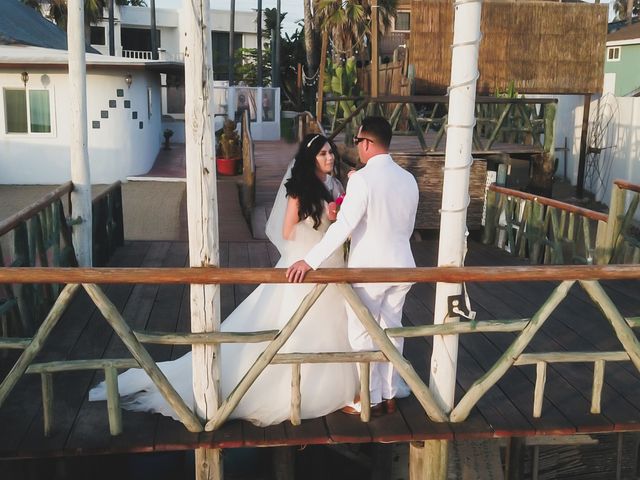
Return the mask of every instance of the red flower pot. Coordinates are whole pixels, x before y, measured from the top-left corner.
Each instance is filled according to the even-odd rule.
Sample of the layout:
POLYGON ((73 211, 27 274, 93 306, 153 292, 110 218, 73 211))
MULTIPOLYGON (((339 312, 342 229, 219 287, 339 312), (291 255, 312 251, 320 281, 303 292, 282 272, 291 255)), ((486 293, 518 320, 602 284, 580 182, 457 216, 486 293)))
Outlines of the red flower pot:
POLYGON ((216 158, 217 171, 221 175, 233 176, 237 174, 237 168, 238 158, 216 158))

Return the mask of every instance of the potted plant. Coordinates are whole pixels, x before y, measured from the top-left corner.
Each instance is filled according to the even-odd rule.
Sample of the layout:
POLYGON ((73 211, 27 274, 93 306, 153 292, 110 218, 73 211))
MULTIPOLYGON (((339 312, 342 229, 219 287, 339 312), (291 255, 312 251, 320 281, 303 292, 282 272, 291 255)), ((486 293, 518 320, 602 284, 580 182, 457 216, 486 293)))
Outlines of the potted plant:
POLYGON ((168 151, 171 147, 170 146, 170 139, 173 135, 174 134, 173 130, 166 128, 163 133, 164 139, 164 149, 168 151))
POLYGON ((238 162, 241 157, 241 148, 240 139, 235 129, 235 122, 227 118, 224 123, 223 130, 218 143, 218 150, 216 160, 217 172, 222 175, 236 175, 238 162))

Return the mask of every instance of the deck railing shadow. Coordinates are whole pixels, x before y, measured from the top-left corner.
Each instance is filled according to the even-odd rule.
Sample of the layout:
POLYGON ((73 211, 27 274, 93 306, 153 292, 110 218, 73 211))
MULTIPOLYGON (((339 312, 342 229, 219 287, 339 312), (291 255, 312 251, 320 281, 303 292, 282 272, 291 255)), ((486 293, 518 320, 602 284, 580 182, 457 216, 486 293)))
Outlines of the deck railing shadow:
POLYGON ((640 326, 640 317, 624 317, 598 282, 603 280, 640 279, 640 265, 593 266, 479 267, 449 268, 436 267, 407 269, 325 269, 309 273, 308 282, 315 284, 292 316, 280 331, 186 333, 133 331, 98 284, 233 284, 282 283, 284 269, 169 268, 157 269, 129 268, 7 268, 0 270, 0 283, 67 283, 33 338, 0 338, 0 348, 21 349, 22 353, 0 385, 0 407, 24 374, 41 375, 45 436, 53 431, 53 374, 66 371, 87 370, 104 370, 107 388, 107 404, 111 435, 122 433, 122 421, 117 382, 118 369, 135 367, 144 369, 187 429, 194 432, 216 430, 221 426, 262 371, 270 364, 288 364, 292 366, 291 424, 300 425, 300 365, 304 363, 357 362, 364 373, 361 380, 362 421, 370 419, 368 373, 371 361, 391 361, 407 383, 429 419, 435 422, 463 422, 482 397, 513 366, 536 364, 536 374, 532 416, 541 417, 548 364, 558 363, 594 363, 590 413, 598 414, 601 409, 600 402, 606 362, 630 361, 640 371, 640 343, 632 329, 640 326), (485 320, 474 322, 451 321, 443 324, 396 328, 384 330, 378 325, 348 283, 390 282, 435 283, 543 281, 561 282, 530 318, 485 320), (176 345, 225 343, 266 342, 265 349, 229 396, 222 401, 214 416, 202 422, 171 385, 143 345, 149 343, 176 345), (468 388, 451 412, 447 412, 436 401, 430 390, 408 361, 394 347, 390 337, 421 337, 486 333, 515 332, 516 336, 494 364, 468 388), (374 340, 379 350, 364 352, 278 353, 282 347, 328 284, 335 284, 374 340), (33 363, 67 307, 80 288, 84 288, 109 324, 134 358, 61 360, 41 363, 33 363), (602 312, 623 347, 620 351, 563 352, 524 353, 525 348, 577 282, 602 312))

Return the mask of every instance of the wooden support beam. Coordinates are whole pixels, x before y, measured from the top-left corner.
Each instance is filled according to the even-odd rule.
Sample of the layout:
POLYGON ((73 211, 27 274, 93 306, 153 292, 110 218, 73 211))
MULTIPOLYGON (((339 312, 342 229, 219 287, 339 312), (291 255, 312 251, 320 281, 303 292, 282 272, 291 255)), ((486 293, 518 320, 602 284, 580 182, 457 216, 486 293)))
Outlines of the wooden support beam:
POLYGON ((120 398, 118 388, 118 373, 116 368, 109 367, 104 369, 107 398, 107 405, 110 431, 111 435, 119 435, 122 431, 122 418, 120 406, 120 398))
POLYGON ((520 355, 540 328, 558 305, 566 296, 574 283, 573 281, 564 281, 552 293, 540 309, 536 312, 527 326, 496 362, 493 367, 472 385, 450 414, 450 420, 454 422, 460 422, 465 420, 473 407, 486 391, 494 385, 514 363, 516 358, 520 355))
POLYGON ((79 287, 77 284, 71 284, 66 286, 58 298, 47 316, 42 323, 32 340, 22 353, 0 385, 0 405, 1 407, 9 394, 26 371, 30 364, 41 350, 46 340, 53 329, 66 309, 79 287))
POLYGON ((541 414, 544 397, 544 392, 546 381, 546 377, 547 363, 542 361, 538 361, 536 365, 536 379, 534 391, 533 418, 540 418, 541 414))
POLYGON ((192 432, 202 431, 202 426, 196 416, 187 406, 184 401, 169 382, 164 374, 159 368, 150 355, 138 341, 129 327, 108 297, 94 284, 84 284, 83 286, 106 320, 153 382, 166 400, 176 413, 178 417, 188 430, 192 432))
POLYGON ((429 440, 429 441, 410 442, 409 459, 409 480, 447 480, 447 470, 450 442, 446 440, 429 440))
POLYGON ((53 412, 53 377, 51 373, 42 373, 41 376, 42 401, 43 409, 44 433, 44 437, 50 437, 53 432, 54 419, 53 412))
POLYGON ((206 431, 216 430, 225 421, 260 374, 270 363, 273 358, 295 330, 306 314, 328 285, 320 284, 314 287, 304 298, 299 306, 291 318, 283 327, 279 335, 267 346, 231 393, 228 398, 223 401, 213 418, 205 426, 206 431))
POLYGON ((604 360, 596 360, 594 363, 594 367, 593 382, 592 393, 591 406, 590 413, 595 414, 601 414, 601 398, 602 390, 604 382, 605 362, 604 360))
POLYGON ((291 393, 291 413, 290 418, 292 425, 301 425, 301 419, 301 365, 297 363, 291 365, 292 370, 291 393))
POLYGON ((367 331, 372 338, 374 342, 392 363, 400 375, 406 382, 425 410, 430 419, 437 422, 443 422, 447 421, 447 416, 436 402, 431 393, 415 371, 412 365, 406 360, 389 339, 379 325, 354 291, 351 285, 342 283, 336 285, 367 331))

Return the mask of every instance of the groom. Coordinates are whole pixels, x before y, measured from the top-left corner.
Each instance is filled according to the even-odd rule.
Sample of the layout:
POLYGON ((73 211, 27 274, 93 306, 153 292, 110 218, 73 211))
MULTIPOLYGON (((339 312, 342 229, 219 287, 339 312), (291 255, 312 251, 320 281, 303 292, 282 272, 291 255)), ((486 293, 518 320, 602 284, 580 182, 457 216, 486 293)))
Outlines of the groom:
MULTIPOLYGON (((351 236, 348 267, 358 268, 397 267, 415 267, 409 241, 413 231, 418 201, 418 187, 414 177, 394 162, 388 152, 393 130, 383 117, 365 117, 354 140, 360 159, 365 167, 351 175, 347 186, 346 195, 338 213, 336 222, 330 226, 322 240, 301 260, 294 263, 287 269, 287 277, 290 282, 301 282, 310 269, 315 269, 351 236)), ((411 284, 353 284, 354 290, 382 329, 400 327, 403 305, 411 284)), ((380 414, 385 406, 388 413, 395 411, 395 396, 407 396, 406 386, 390 362, 372 364, 370 371, 372 414, 380 414)), ((351 308, 347 308, 349 340, 354 351, 377 350, 373 341, 351 308)), ((358 402, 342 410, 348 413, 360 413, 360 406, 358 402)), ((403 339, 393 337, 392 341, 398 350, 402 353, 403 339)))

